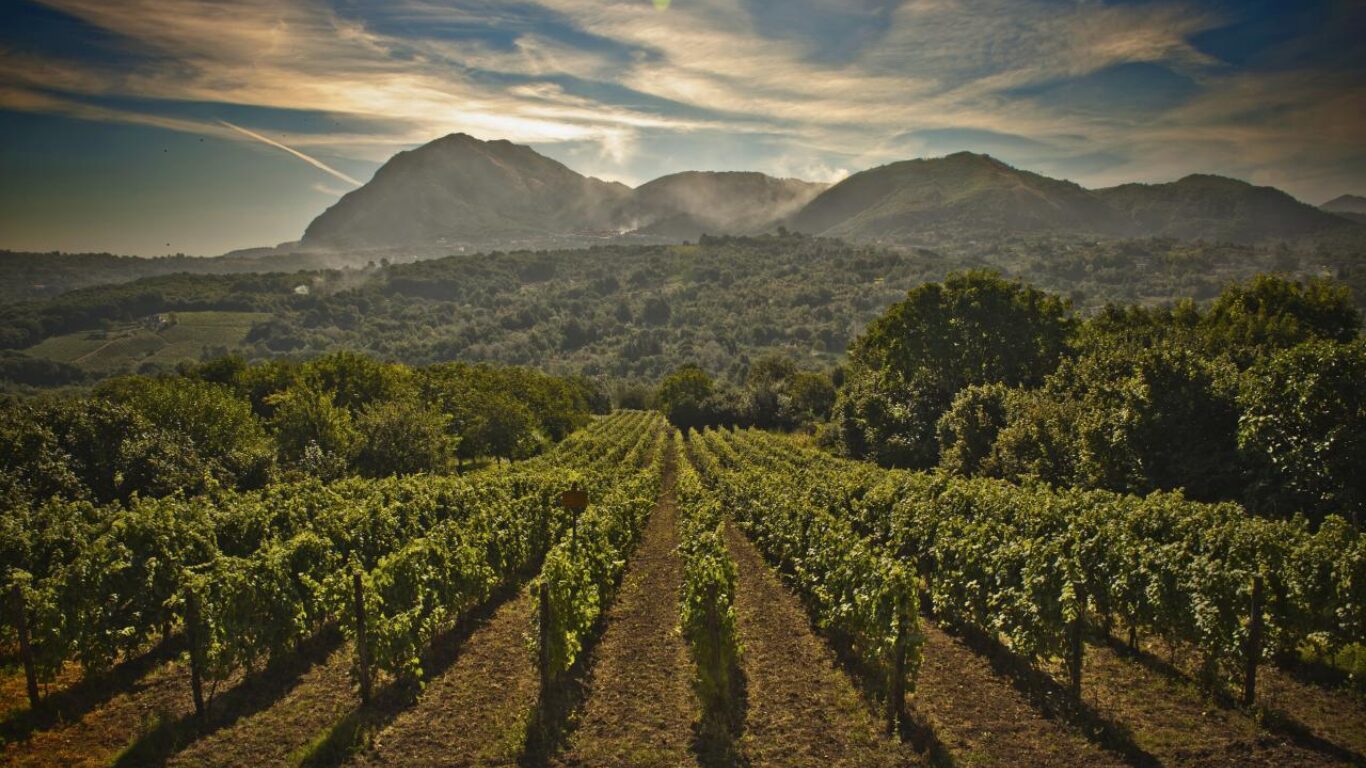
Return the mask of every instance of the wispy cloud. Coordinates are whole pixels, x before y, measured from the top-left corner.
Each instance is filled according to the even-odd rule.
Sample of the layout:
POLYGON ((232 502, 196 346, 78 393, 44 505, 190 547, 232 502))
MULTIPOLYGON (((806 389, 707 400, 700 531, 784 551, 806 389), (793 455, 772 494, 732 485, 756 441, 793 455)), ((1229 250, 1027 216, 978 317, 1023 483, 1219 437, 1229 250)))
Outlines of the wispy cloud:
POLYGON ((363 183, 307 154, 253 131, 220 119, 219 123, 243 135, 283 151, 339 179, 347 182, 359 188, 363 183))
MULTIPOLYGON (((703 143, 727 143, 726 163, 740 158, 761 171, 827 177, 942 146, 944 136, 989 137, 1013 160, 1097 185, 1131 177, 1178 176, 1194 165, 1291 187, 1307 196, 1357 180, 1366 123, 1361 73, 1250 70, 1226 62, 1191 41, 1235 21, 1236 5, 1218 14, 1186 0, 1110 4, 1093 0, 889 0, 860 4, 860 22, 877 26, 875 33, 849 36, 835 56, 819 33, 780 37, 745 5, 731 0, 693 0, 661 9, 647 0, 537 0, 521 3, 409 0, 335 7, 321 0, 40 0, 112 35, 137 57, 116 67, 28 53, 0 56, 0 106, 221 135, 225 131, 263 141, 354 185, 354 180, 308 153, 381 161, 396 150, 454 131, 564 148, 600 175, 626 179, 703 163, 691 153, 703 143), (1094 110, 1031 97, 1027 90, 1138 65, 1159 68, 1191 84, 1191 96, 1160 110, 1094 110), (175 105, 198 103, 335 115, 337 129, 266 133, 249 118, 220 123, 178 116, 175 105), (1068 158, 1108 157, 1103 170, 1068 158), (137 105, 108 106, 110 98, 134 99, 137 105)), ((794 0, 798 12, 845 19, 846 2, 794 0)))

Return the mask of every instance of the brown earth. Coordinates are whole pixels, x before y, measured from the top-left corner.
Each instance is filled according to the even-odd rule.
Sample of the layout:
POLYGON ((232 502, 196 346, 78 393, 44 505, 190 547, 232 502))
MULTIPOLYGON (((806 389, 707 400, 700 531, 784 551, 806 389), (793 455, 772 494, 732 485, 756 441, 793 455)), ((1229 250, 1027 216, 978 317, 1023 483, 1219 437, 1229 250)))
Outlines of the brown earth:
MULTIPOLYGON (((1142 763, 1173 766, 1331 766, 1352 764, 1353 758, 1328 744, 1270 729, 1258 723, 1250 713, 1227 702, 1220 702, 1171 665, 1151 654, 1134 655, 1108 644, 1087 644, 1082 697, 1091 711, 1108 721, 1122 724, 1137 747, 1148 756, 1142 763)), ((1052 668, 1053 679, 1062 679, 1061 669, 1052 668)), ((1357 720, 1358 727, 1366 727, 1366 720, 1357 720)), ((1325 690, 1321 695, 1330 697, 1334 694, 1325 690)))
POLYGON ((292 763, 315 736, 329 728, 342 713, 347 713, 358 705, 358 695, 351 682, 350 671, 354 661, 354 646, 348 643, 337 648, 324 660, 305 673, 296 685, 270 707, 196 741, 186 749, 169 760, 169 765, 179 768, 255 768, 292 763))
POLYGON ((663 490, 607 616, 607 628, 590 661, 586 698, 568 749, 559 762, 573 766, 677 766, 695 763, 690 754, 693 724, 700 708, 692 689, 693 662, 679 630, 679 593, 683 578, 681 558, 676 550, 679 543, 672 471, 666 469, 663 490))
POLYGON ((1056 719, 1045 717, 1025 694, 1015 688, 1009 678, 962 641, 925 620, 923 627, 926 637, 917 688, 910 701, 915 714, 929 726, 950 764, 969 766, 1093 766, 1100 768, 1125 765, 1125 761, 1087 741, 1079 732, 1056 719))
POLYGON ((877 718, 838 664, 828 645, 811 631, 806 611, 771 571, 751 543, 734 526, 727 526, 727 543, 738 570, 736 609, 747 695, 745 725, 737 744, 744 764, 755 767, 812 768, 918 765, 922 762, 910 747, 883 736, 877 718))
POLYGON ((524 745, 527 723, 537 701, 539 683, 529 638, 534 602, 528 585, 498 608, 486 622, 473 630, 448 669, 429 680, 415 703, 397 715, 389 725, 374 736, 369 748, 352 762, 359 766, 486 766, 515 764, 524 745))

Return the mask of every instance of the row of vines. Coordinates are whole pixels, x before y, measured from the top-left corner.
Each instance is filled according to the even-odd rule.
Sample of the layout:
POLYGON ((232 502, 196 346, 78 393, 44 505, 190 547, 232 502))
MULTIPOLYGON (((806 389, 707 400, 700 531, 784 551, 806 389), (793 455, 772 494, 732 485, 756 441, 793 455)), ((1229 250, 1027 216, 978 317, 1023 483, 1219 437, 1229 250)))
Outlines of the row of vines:
MULTIPOLYGON (((748 496, 789 497, 787 504, 825 512, 855 529, 840 534, 913 571, 935 617, 1003 639, 1013 651, 1029 659, 1063 658, 1073 692, 1080 692, 1085 632, 1127 632, 1131 647, 1143 637, 1158 637, 1170 648, 1195 649, 1206 684, 1239 686, 1245 704, 1254 702, 1258 666, 1270 660, 1296 658, 1306 647, 1328 655, 1366 636, 1366 537, 1343 519, 1330 516, 1315 530, 1304 520, 1275 521, 1252 517, 1236 504, 1201 504, 1168 492, 1142 497, 892 471, 837 459, 783 437, 756 432, 707 434, 716 461, 733 467, 731 488, 751 486, 748 496)), ((802 545, 809 533, 766 523, 751 525, 783 570, 801 575, 812 550, 802 545)))
POLYGON ((817 466, 798 462, 779 468, 759 454, 757 443, 718 430, 692 435, 693 457, 705 485, 802 601, 815 622, 833 642, 841 655, 852 661, 872 692, 884 699, 889 729, 896 729, 905 721, 904 696, 914 689, 923 638, 919 622, 918 593, 914 565, 891 555, 876 542, 856 530, 843 508, 843 498, 817 475, 817 466))
POLYGON ((684 574, 680 600, 681 627, 692 654, 697 671, 695 687, 703 707, 705 725, 713 734, 723 735, 738 727, 741 715, 740 646, 738 638, 734 603, 737 580, 736 566, 729 554, 724 537, 725 511, 718 498, 708 491, 689 457, 681 432, 674 432, 676 456, 680 456, 676 476, 676 495, 679 512, 680 551, 684 574))
POLYGON ((329 627, 339 627, 353 642, 362 697, 367 699, 373 674, 381 671, 398 678, 419 678, 423 651, 432 640, 508 582, 534 568, 573 529, 573 515, 560 504, 560 493, 574 485, 606 500, 636 481, 649 461, 660 430, 659 418, 649 413, 621 413, 568 438, 546 456, 505 469, 490 469, 464 477, 431 476, 276 485, 255 493, 218 492, 191 498, 134 499, 127 505, 96 506, 62 501, 5 509, 0 518, 0 571, 10 596, 0 617, 0 632, 21 648, 32 705, 39 706, 40 688, 73 661, 88 675, 97 675, 159 640, 184 643, 197 712, 210 705, 215 688, 240 672, 273 661, 329 627))

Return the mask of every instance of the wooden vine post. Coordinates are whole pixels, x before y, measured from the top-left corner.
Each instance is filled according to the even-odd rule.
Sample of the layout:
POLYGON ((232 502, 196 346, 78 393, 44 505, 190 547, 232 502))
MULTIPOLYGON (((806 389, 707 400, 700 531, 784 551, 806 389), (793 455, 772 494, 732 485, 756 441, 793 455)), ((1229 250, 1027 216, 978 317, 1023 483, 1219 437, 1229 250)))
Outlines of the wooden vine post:
POLYGON ((729 683, 731 678, 730 670, 726 668, 721 621, 717 606, 718 598, 718 590, 715 581, 709 581, 706 586, 706 593, 704 599, 703 630, 709 658, 700 660, 705 669, 701 670, 703 680, 710 680, 710 695, 714 700, 702 703, 715 714, 729 718, 733 708, 729 683))
POLYGON ((1084 652, 1085 605, 1083 601, 1079 606, 1077 614, 1068 627, 1068 639, 1069 643, 1068 654, 1069 689, 1073 697, 1080 698, 1081 694, 1084 652))
POLYGON ((186 633, 189 646, 189 654, 192 696, 197 717, 203 717, 206 709, 203 688, 204 649, 201 634, 201 614, 198 594, 191 588, 186 595, 186 633))
POLYGON ((905 721, 905 690, 908 625, 909 621, 906 595, 896 594, 894 603, 895 633, 888 670, 886 710, 887 731, 890 735, 898 732, 900 724, 905 721))
POLYGON ((561 504, 571 512, 570 540, 571 552, 575 552, 577 545, 576 535, 580 517, 588 504, 588 495, 586 491, 578 488, 577 486, 561 493, 561 504))
POLYGON ((1263 578, 1259 573, 1253 579, 1250 603, 1250 619, 1245 662, 1245 675, 1242 702, 1244 706, 1251 706, 1255 700, 1258 663, 1261 657, 1263 641, 1263 599, 1264 583, 1263 578))
MULTIPOLYGON (((720 618, 717 609, 717 590, 715 582, 708 582, 707 587, 707 593, 705 603, 705 629, 711 651, 710 665, 715 677, 719 682, 725 675, 722 643, 723 643, 720 618)), ((718 691, 724 695, 725 691, 718 691)))
POLYGON ((27 694, 31 709, 36 710, 40 704, 40 696, 32 647, 26 607, 21 586, 16 583, 11 588, 12 609, 15 615, 16 627, 20 649, 20 653, 25 675, 27 694))
POLYGON ((354 606, 355 610, 358 677, 362 704, 369 704, 371 700, 370 656, 368 647, 363 578, 361 572, 358 570, 353 573, 354 606))
POLYGON ((549 691, 553 682, 553 677, 551 671, 551 634, 553 619, 548 585, 542 582, 537 588, 539 603, 538 651, 538 662, 540 681, 540 686, 543 697, 549 691))

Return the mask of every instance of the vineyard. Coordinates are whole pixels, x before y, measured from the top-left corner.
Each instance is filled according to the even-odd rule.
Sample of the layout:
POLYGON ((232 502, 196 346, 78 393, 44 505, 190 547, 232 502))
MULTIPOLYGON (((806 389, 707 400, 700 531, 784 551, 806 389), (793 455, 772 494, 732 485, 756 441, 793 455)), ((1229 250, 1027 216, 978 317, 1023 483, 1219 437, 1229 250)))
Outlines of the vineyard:
POLYGON ((1330 660, 1361 653, 1366 631, 1366 538, 1349 522, 1256 519, 1235 504, 1201 504, 1167 492, 1142 497, 889 470, 829 456, 796 438, 753 430, 676 431, 653 412, 625 411, 599 419, 537 458, 460 475, 300 482, 104 505, 58 500, 5 512, 0 552, 7 592, 1 620, 0 763, 11 765, 1192 765, 1366 765, 1366 705, 1361 682, 1334 671, 1330 660))

